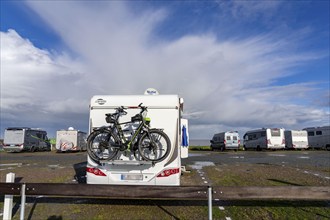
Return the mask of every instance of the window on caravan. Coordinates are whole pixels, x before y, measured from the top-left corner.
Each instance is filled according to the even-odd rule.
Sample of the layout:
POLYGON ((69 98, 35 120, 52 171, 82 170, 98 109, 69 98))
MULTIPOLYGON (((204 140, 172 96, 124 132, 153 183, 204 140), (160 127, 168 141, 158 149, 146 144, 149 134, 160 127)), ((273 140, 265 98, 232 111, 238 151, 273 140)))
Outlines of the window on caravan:
POLYGON ((248 136, 248 140, 252 140, 257 139, 257 135, 255 134, 249 134, 248 136))
POLYGON ((308 136, 314 136, 314 131, 309 131, 308 134, 308 136))
POLYGON ((280 135, 280 130, 278 129, 271 129, 271 136, 275 137, 279 137, 280 135))
POLYGON ((41 139, 42 138, 42 134, 40 133, 36 133, 36 136, 41 139))
POLYGON ((316 131, 316 135, 322 135, 322 131, 316 131))

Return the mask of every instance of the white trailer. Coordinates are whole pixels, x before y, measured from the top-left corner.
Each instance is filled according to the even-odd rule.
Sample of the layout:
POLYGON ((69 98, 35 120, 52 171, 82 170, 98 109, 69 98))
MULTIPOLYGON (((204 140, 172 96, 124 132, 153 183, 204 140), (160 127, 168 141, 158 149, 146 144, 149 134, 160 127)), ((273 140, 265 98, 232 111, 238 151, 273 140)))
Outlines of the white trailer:
POLYGON ((87 148, 87 134, 88 133, 77 130, 71 127, 67 129, 69 130, 61 130, 57 131, 56 140, 56 148, 57 152, 66 152, 85 151, 87 148))
POLYGON ((105 113, 114 113, 116 108, 122 106, 126 108, 127 114, 119 118, 119 122, 125 122, 130 121, 131 117, 138 113, 140 110, 137 105, 141 104, 148 107, 147 117, 151 119, 150 127, 162 129, 168 135, 171 145, 171 150, 167 158, 160 162, 156 163, 152 163, 149 161, 140 161, 135 159, 131 152, 119 152, 115 159, 100 164, 96 163, 87 155, 87 174, 86 176, 88 184, 150 185, 180 185, 181 167, 181 158, 188 157, 188 121, 181 118, 183 107, 183 99, 176 95, 160 95, 156 92, 145 92, 152 95, 100 95, 92 97, 90 105, 90 119, 89 123, 90 133, 95 128, 108 125, 105 120, 105 113))
POLYGON ((303 130, 285 130, 284 135, 285 133, 285 147, 288 149, 308 149, 309 146, 308 143, 307 131, 303 130))
POLYGON ((251 130, 245 133, 243 137, 244 139, 243 149, 245 150, 250 149, 262 150, 263 149, 283 149, 285 148, 285 144, 284 129, 282 128, 261 128, 263 129, 251 130))
POLYGON ((305 128, 302 130, 307 130, 309 145, 311 148, 324 149, 330 150, 330 126, 324 126, 320 127, 311 127, 305 128))
POLYGON ((15 152, 28 151, 32 152, 39 151, 50 151, 51 149, 50 144, 47 137, 47 132, 43 130, 39 129, 35 129, 26 127, 13 127, 5 129, 4 138, 4 142, 3 149, 8 152, 15 152))
POLYGON ((210 146, 212 150, 218 149, 222 151, 223 151, 227 149, 232 150, 238 150, 240 146, 240 140, 239 133, 236 131, 225 131, 227 132, 223 132, 215 134, 214 135, 212 139, 213 140, 210 140, 211 145, 210 146))

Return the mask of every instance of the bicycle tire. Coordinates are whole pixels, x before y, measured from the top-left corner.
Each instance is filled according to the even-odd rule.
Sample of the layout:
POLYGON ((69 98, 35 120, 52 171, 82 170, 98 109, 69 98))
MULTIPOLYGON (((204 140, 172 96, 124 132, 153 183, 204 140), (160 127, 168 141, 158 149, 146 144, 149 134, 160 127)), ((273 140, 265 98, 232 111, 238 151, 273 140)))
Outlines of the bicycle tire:
POLYGON ((138 145, 138 150, 142 158, 148 161, 159 162, 163 161, 169 154, 171 150, 171 145, 169 137, 162 131, 158 129, 150 129, 149 132, 144 133, 141 138, 138 145))
POLYGON ((119 149, 112 146, 111 147, 111 143, 115 143, 115 139, 112 133, 108 131, 95 131, 91 133, 87 139, 87 150, 88 154, 92 160, 100 164, 100 160, 110 160, 114 158, 118 153, 119 149))

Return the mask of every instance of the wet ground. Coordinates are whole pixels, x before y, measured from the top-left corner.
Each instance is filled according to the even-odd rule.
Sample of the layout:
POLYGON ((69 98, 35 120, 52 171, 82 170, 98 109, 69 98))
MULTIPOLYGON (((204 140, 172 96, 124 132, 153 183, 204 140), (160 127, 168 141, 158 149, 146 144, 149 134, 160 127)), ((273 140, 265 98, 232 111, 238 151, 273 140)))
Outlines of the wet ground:
MULTIPOLYGON (((330 151, 264 151, 260 152, 252 151, 233 151, 223 152, 200 151, 190 152, 189 158, 183 159, 182 163, 188 172, 183 173, 181 180, 181 185, 207 185, 230 186, 330 186, 330 151)), ((28 197, 27 202, 25 219, 167 219, 207 219, 207 203, 203 201, 173 201, 131 200, 91 199, 86 198, 72 199, 37 197, 28 197)), ((4 183, 6 173, 15 172, 17 182, 80 183, 85 183, 86 152, 70 153, 38 152, 34 153, 10 153, 0 152, 0 181, 4 183)), ((297 202, 277 201, 260 202, 256 201, 233 201, 229 202, 221 201, 214 201, 213 213, 214 219, 330 219, 329 201, 301 201, 297 202)), ((19 208, 20 200, 17 196, 13 220, 19 219, 19 208)), ((1 211, 3 205, 2 200, 0 204, 1 211)))

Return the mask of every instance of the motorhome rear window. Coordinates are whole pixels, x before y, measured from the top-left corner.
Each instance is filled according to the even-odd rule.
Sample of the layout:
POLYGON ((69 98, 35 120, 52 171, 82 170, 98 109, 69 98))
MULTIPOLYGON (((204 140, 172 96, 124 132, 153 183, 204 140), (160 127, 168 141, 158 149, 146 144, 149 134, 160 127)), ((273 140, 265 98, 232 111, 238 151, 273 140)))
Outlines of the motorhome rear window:
POLYGON ((231 137, 229 136, 226 137, 227 140, 231 140, 231 137))
POLYGON ((233 136, 233 140, 237 140, 237 136, 233 136))
POLYGON ((271 129, 271 136, 275 137, 279 137, 280 135, 280 130, 278 129, 271 129))

